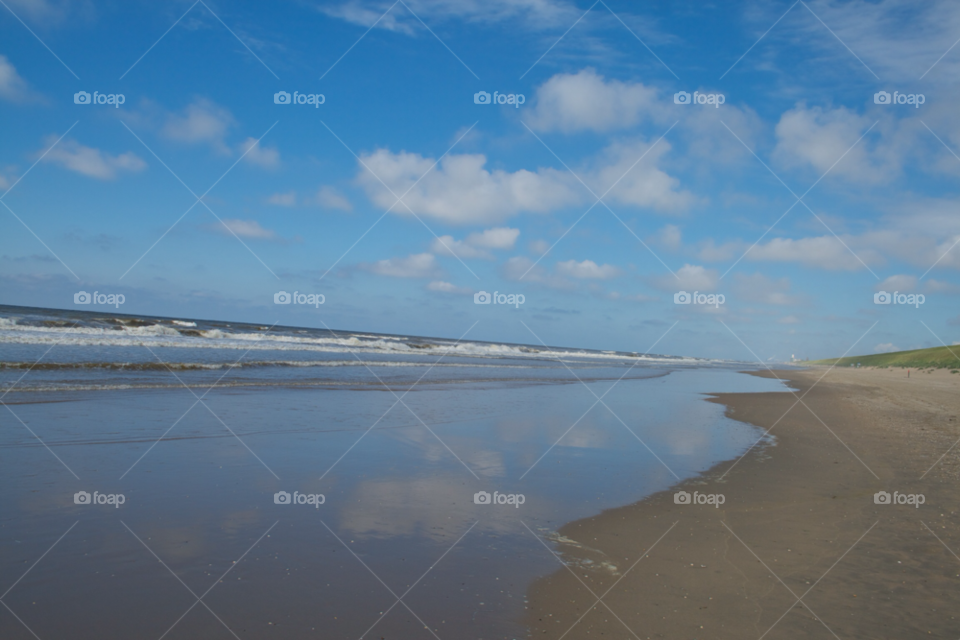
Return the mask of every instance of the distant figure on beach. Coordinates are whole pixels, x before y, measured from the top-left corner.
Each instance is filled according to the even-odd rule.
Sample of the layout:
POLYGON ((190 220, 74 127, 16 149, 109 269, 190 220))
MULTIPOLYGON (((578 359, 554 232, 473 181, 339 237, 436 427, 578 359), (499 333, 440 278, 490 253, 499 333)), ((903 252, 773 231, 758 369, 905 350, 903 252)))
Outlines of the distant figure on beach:
POLYGON ((910 375, 910 371, 908 368, 907 372, 908 376, 907 376, 909 379, 910 375))

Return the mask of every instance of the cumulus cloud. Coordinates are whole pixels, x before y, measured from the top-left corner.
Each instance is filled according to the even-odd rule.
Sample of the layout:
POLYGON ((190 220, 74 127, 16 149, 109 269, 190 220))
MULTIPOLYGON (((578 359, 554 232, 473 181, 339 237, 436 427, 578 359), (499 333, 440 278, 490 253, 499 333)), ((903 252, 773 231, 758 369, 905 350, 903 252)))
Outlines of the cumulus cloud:
POLYGON ((576 284, 568 278, 557 275, 549 270, 541 264, 536 264, 528 258, 521 256, 514 256, 505 261, 501 269, 501 274, 506 280, 519 281, 546 286, 551 288, 563 290, 572 290, 576 288, 576 284))
POLYGON ((439 276, 439 270, 434 255, 427 253, 421 253, 402 258, 394 258, 383 260, 370 264, 361 264, 360 267, 364 270, 378 275, 401 278, 429 278, 439 276))
POLYGON ((235 123, 233 116, 228 110, 204 98, 200 98, 186 107, 182 112, 168 115, 161 132, 170 139, 189 144, 202 143, 210 144, 216 151, 225 155, 230 154, 230 150, 224 141, 228 131, 235 123))
POLYGON ((579 279, 597 279, 604 280, 614 278, 620 275, 620 270, 613 265, 605 264, 601 266, 590 260, 584 260, 580 262, 572 260, 557 263, 556 267, 558 274, 579 279))
POLYGON ((278 166, 280 162, 280 158, 279 151, 274 148, 266 148, 260 145, 257 139, 249 136, 246 140, 238 145, 238 152, 243 154, 244 161, 266 168, 274 168, 278 166))
POLYGON ((557 74, 538 87, 535 96, 535 106, 529 120, 530 126, 536 130, 569 133, 583 131, 604 132, 632 127, 645 119, 662 120, 664 108, 658 98, 658 90, 638 82, 627 83, 616 80, 607 80, 589 68, 574 74, 557 74))
POLYGON ((466 242, 473 246, 491 249, 512 249, 520 233, 519 229, 504 227, 497 227, 478 232, 471 233, 467 238, 466 242))
POLYGON ((463 287, 458 287, 448 282, 436 280, 438 281, 432 281, 426 286, 427 290, 435 292, 443 293, 464 295, 473 293, 472 289, 463 287))
POLYGON ((267 203, 278 206, 291 207, 295 206, 297 201, 295 192, 293 191, 283 193, 276 193, 272 195, 267 199, 267 203))
POLYGON ((438 254, 463 259, 485 259, 492 260, 494 256, 487 251, 475 247, 463 241, 458 241, 453 236, 445 235, 435 239, 431 245, 431 251, 438 254))
POLYGON ((796 305, 800 303, 800 297, 789 294, 790 288, 789 279, 785 277, 778 280, 774 280, 760 273, 750 275, 736 274, 735 279, 736 285, 735 289, 738 296, 746 301, 777 305, 796 305))
POLYGON ((486 157, 480 154, 446 155, 433 170, 434 161, 417 154, 403 152, 395 153, 382 149, 362 156, 362 161, 370 170, 360 165, 357 180, 376 205, 400 215, 411 215, 403 203, 397 203, 394 194, 401 195, 409 190, 403 201, 418 215, 433 218, 452 224, 482 223, 501 220, 521 212, 545 213, 578 200, 576 192, 570 187, 568 174, 552 169, 539 169, 535 172, 522 169, 512 173, 501 170, 485 170, 486 157), (393 194, 382 185, 380 180, 389 187, 393 194))
MULTIPOLYGON (((599 265, 591 260, 576 261, 572 260, 556 263, 551 270, 542 263, 536 263, 527 257, 517 256, 509 259, 502 265, 501 274, 506 280, 526 282, 563 290, 573 290, 579 287, 577 281, 584 280, 608 280, 621 275, 621 270, 610 264, 599 265)), ((587 286, 596 293, 602 291, 596 283, 592 283, 587 286)))
POLYGON ((345 196, 332 186, 324 185, 319 188, 316 195, 315 200, 318 205, 324 208, 331 209, 336 209, 349 212, 354 208, 351 203, 345 196))
POLYGON ((626 142, 616 142, 606 148, 594 163, 595 167, 587 173, 588 181, 592 183, 594 191, 600 196, 610 189, 605 201, 652 209, 662 213, 679 213, 689 209, 698 200, 691 192, 679 189, 680 181, 657 167, 661 157, 672 148, 664 139, 651 148, 651 144, 642 141, 626 142))
MULTIPOLYGON (((775 238, 766 243, 757 244, 746 255, 746 260, 777 262, 796 262, 807 266, 833 270, 855 270, 865 268, 860 260, 833 235, 797 239, 775 238)), ((857 253, 866 264, 882 262, 882 256, 871 248, 862 248, 857 253)), ((846 237, 844 241, 849 245, 856 242, 853 237, 846 237)))
POLYGON ((915 276, 909 275, 894 275, 887 278, 875 286, 875 291, 883 291, 908 293, 913 292, 916 288, 918 280, 915 276))
POLYGON ((708 269, 699 265, 686 264, 676 272, 676 277, 669 274, 652 278, 650 282, 657 289, 670 292, 683 291, 694 291, 707 292, 716 290, 719 280, 719 275, 716 270, 708 269))
POLYGON ((493 255, 487 249, 512 249, 520 232, 517 228, 499 227, 472 233, 463 241, 459 241, 447 234, 434 240, 431 250, 436 253, 449 256, 456 256, 462 259, 478 258, 487 259, 493 259, 493 255))
POLYGON ((886 353, 899 351, 903 350, 892 343, 882 343, 877 345, 873 349, 875 353, 886 353))
POLYGON ((541 256, 549 250, 551 245, 547 242, 541 239, 539 239, 530 242, 528 246, 530 252, 537 256, 541 256))
POLYGON ((273 231, 263 228, 256 220, 244 220, 240 219, 222 218, 222 224, 211 225, 209 228, 225 235, 235 235, 241 238, 264 240, 272 240, 277 239, 277 235, 273 231))
POLYGON ((37 98, 36 94, 31 90, 26 82, 18 73, 14 65, 10 62, 6 56, 0 55, 0 98, 15 103, 22 103, 31 101, 37 98))
MULTIPOLYGON (((118 172, 138 172, 146 168, 146 163, 132 152, 123 153, 115 156, 95 148, 85 146, 72 139, 63 139, 42 158, 46 162, 53 162, 79 174, 103 180, 111 180, 117 177, 118 172)), ((58 140, 56 134, 46 137, 45 142, 47 146, 52 145, 58 140)))
POLYGON ((870 128, 874 121, 866 116, 861 116, 844 107, 826 110, 820 107, 808 108, 802 104, 783 114, 775 129, 777 141, 773 156, 776 161, 786 167, 809 166, 820 175, 830 171, 830 176, 842 176, 858 182, 874 184, 888 180, 900 170, 897 161, 898 154, 870 152, 869 135, 858 143, 858 139, 870 128))
POLYGON ((674 225, 667 225, 661 229, 658 235, 659 242, 665 247, 671 250, 676 250, 680 248, 682 241, 682 234, 680 228, 674 225))

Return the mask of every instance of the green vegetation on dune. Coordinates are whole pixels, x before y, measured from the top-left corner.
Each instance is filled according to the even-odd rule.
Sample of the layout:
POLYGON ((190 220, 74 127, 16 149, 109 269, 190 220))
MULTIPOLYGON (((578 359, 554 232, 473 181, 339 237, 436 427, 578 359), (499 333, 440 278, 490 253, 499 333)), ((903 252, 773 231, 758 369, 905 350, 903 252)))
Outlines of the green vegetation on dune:
POLYGON ((925 349, 859 356, 809 361, 805 364, 848 366, 858 364, 865 367, 878 367, 923 368, 948 368, 955 369, 960 367, 960 345, 951 347, 938 347, 925 349))

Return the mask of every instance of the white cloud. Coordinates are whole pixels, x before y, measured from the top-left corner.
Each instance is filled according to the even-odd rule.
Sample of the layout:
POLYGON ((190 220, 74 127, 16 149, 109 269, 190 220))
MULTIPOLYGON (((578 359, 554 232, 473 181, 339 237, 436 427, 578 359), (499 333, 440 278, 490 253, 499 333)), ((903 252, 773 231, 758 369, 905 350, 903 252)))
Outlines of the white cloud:
POLYGON ((278 166, 280 162, 280 158, 279 151, 275 148, 266 148, 260 145, 257 139, 249 136, 246 140, 238 145, 238 152, 242 154, 245 153, 243 157, 244 161, 266 168, 274 168, 278 166))
POLYGON ((504 227, 497 227, 478 232, 471 233, 465 241, 472 246, 493 249, 512 249, 520 233, 519 229, 504 227))
POLYGON ((672 147, 662 139, 652 149, 650 144, 640 141, 627 143, 617 142, 605 149, 596 163, 599 167, 587 173, 587 180, 593 184, 594 191, 600 196, 610 189, 605 201, 653 209, 662 213, 679 213, 693 205, 698 200, 689 191, 679 190, 679 180, 656 167, 661 158, 672 147))
POLYGON ((493 255, 484 250, 475 247, 463 241, 458 241, 448 234, 435 239, 431 245, 431 251, 438 254, 463 259, 493 259, 493 255))
POLYGON ((775 281, 761 273, 755 273, 751 275, 735 274, 737 296, 747 301, 777 305, 795 305, 800 303, 800 297, 789 294, 790 286, 789 280, 785 277, 775 281))
POLYGON ((791 315, 783 316, 776 321, 781 324, 798 324, 802 322, 798 317, 791 315))
MULTIPOLYGON (((556 263, 552 271, 541 263, 537 263, 526 257, 518 256, 507 259, 501 269, 501 275, 507 280, 531 283, 540 284, 551 288, 563 290, 576 290, 579 286, 576 280, 605 280, 615 278, 621 274, 620 268, 607 264, 601 266, 590 260, 579 262, 572 260, 556 263)), ((588 289, 599 295, 614 295, 604 293, 597 283, 590 283, 588 289)))
MULTIPOLYGON (((933 67, 923 79, 925 83, 950 83, 960 72, 960 60, 954 56, 944 54, 955 44, 960 26, 960 5, 950 0, 930 0, 918 3, 911 0, 885 0, 874 2, 837 3, 830 0, 810 0, 811 9, 829 26, 833 33, 828 32, 818 21, 784 21, 780 27, 800 29, 796 37, 804 47, 818 46, 818 55, 829 56, 859 73, 870 74, 837 41, 845 43, 884 80, 915 81, 933 67)), ((765 16, 763 25, 770 24, 765 16)))
POLYGON ((459 241, 448 235, 441 236, 433 241, 431 248, 433 252, 449 256, 456 256, 462 259, 478 258, 485 259, 493 259, 493 255, 486 249, 511 249, 520 233, 519 230, 506 227, 500 227, 472 233, 463 241, 459 241))
POLYGON ((633 127, 644 119, 662 120, 664 108, 658 98, 658 90, 639 83, 627 83, 616 80, 607 80, 589 68, 574 74, 556 74, 536 89, 535 108, 529 118, 530 127, 542 131, 558 131, 569 133, 587 130, 597 132, 602 132, 633 127))
POLYGON ((550 244, 543 240, 535 240, 530 242, 528 246, 531 253, 539 257, 546 253, 550 248, 550 244))
POLYGON ((564 261, 556 264, 557 272, 561 275, 579 279, 609 279, 614 278, 620 275, 620 270, 613 265, 605 264, 601 266, 590 260, 585 260, 579 263, 574 260, 564 261))
POLYGON ((651 284, 658 289, 669 292, 686 291, 714 291, 719 283, 719 275, 715 270, 696 265, 686 264, 676 271, 676 277, 668 274, 651 279, 651 284))
POLYGON ((482 223, 502 220, 521 212, 544 213, 568 205, 579 198, 569 185, 567 173, 547 168, 533 172, 522 169, 512 173, 501 170, 485 170, 486 157, 480 154, 446 155, 432 171, 434 161, 417 154, 402 152, 396 154, 382 148, 361 158, 371 171, 360 165, 357 180, 376 205, 402 216, 411 214, 402 202, 394 205, 396 197, 381 184, 380 179, 398 196, 410 190, 403 200, 418 216, 434 218, 452 224, 482 223))
POLYGON ((20 103, 27 102, 36 99, 36 95, 28 86, 26 82, 18 73, 16 69, 6 56, 0 55, 0 98, 11 102, 20 103))
POLYGON ((349 212, 354 208, 351 203, 345 196, 332 186, 324 185, 319 188, 316 197, 316 201, 319 206, 329 209, 336 209, 349 212))
POLYGON ((676 250, 681 246, 682 240, 681 230, 676 225, 667 225, 659 232, 659 240, 662 245, 671 250, 676 250))
POLYGON ((425 278, 434 277, 440 273, 434 256, 428 253, 413 254, 404 258, 395 258, 378 261, 372 264, 362 264, 361 268, 371 273, 390 277, 407 278, 425 278))
POLYGON ((208 143, 218 152, 226 155, 231 152, 224 141, 225 136, 234 123, 234 118, 228 110, 215 104, 209 100, 200 98, 185 108, 182 113, 168 115, 162 132, 167 138, 186 143, 208 143))
MULTIPOLYGON (((507 21, 535 29, 547 29, 570 26, 583 12, 570 3, 556 0, 456 0, 410 0, 409 5, 416 15, 427 21, 450 21, 493 24, 507 21)), ((391 3, 378 0, 351 0, 337 5, 326 4, 317 7, 322 13, 367 28, 377 28, 412 35, 423 31, 424 27, 411 12, 399 9, 391 10, 391 3)))
POLYGON ((952 283, 931 279, 926 281, 925 290, 930 293, 960 294, 960 286, 952 283))
MULTIPOLYGON (((147 167, 146 163, 133 153, 129 152, 114 156, 95 148, 84 146, 72 139, 63 139, 43 157, 44 161, 57 163, 72 171, 91 177, 103 180, 113 180, 119 171, 132 172, 141 171, 147 167)), ((44 140, 47 145, 53 145, 57 140, 57 135, 51 135, 44 140)))
POLYGON ((877 353, 886 353, 899 351, 903 350, 898 347, 892 343, 882 343, 875 346, 873 350, 877 353))
POLYGON ((278 206, 291 207, 296 206, 296 195, 294 191, 283 193, 276 193, 272 195, 267 199, 267 203, 278 206))
MULTIPOLYGON (((765 244, 758 244, 748 252, 745 259, 755 261, 784 262, 796 262, 807 266, 833 270, 855 270, 863 268, 863 264, 833 235, 797 239, 774 238, 765 244)), ((875 250, 864 248, 856 252, 867 264, 880 262, 882 258, 875 250)), ((845 241, 849 247, 854 239, 846 236, 845 241)))
POLYGON ((869 135, 858 142, 860 138, 874 122, 871 118, 859 115, 844 107, 825 110, 820 107, 808 108, 802 104, 783 114, 775 130, 778 141, 772 156, 786 167, 811 166, 819 176, 829 171, 831 176, 843 176, 859 182, 874 184, 888 180, 899 171, 896 153, 870 153, 869 135))
POLYGON ((911 275, 894 275, 887 278, 883 281, 875 286, 875 291, 881 291, 909 293, 915 290, 918 281, 916 277, 911 275))
POLYGON ((435 292, 454 294, 460 294, 464 295, 473 293, 471 288, 458 287, 448 282, 438 280, 430 282, 427 286, 427 290, 435 292))
POLYGON ((221 224, 212 225, 208 228, 227 235, 235 235, 241 238, 268 240, 272 240, 277 238, 275 232, 264 228, 255 220, 247 220, 223 218, 221 224))
POLYGON ((502 276, 507 280, 539 284, 555 289, 572 290, 576 288, 576 284, 569 279, 552 273, 540 264, 536 264, 528 258, 521 256, 514 256, 505 261, 501 269, 502 276))

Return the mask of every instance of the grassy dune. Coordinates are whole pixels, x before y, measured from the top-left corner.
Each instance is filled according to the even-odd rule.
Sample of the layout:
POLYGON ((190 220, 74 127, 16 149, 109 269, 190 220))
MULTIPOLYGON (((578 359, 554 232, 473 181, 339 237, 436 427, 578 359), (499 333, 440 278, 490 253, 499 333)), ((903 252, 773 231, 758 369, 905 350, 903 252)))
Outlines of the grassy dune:
POLYGON ((960 368, 960 345, 949 347, 941 347, 870 355, 808 361, 807 364, 847 366, 859 364, 862 366, 877 367, 924 368, 947 368, 956 369, 960 368))

